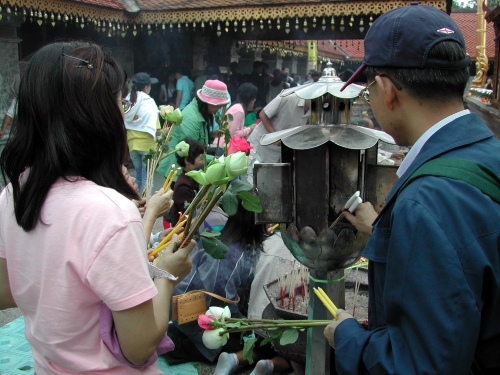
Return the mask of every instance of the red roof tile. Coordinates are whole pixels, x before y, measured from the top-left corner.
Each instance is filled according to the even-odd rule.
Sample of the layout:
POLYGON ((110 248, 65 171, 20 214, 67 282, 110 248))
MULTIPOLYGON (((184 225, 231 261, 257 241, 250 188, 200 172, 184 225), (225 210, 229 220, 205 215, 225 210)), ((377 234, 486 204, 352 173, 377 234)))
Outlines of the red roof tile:
MULTIPOLYGON (((469 12, 462 13, 452 13, 451 16, 453 20, 457 23, 464 37, 466 45, 467 52, 473 60, 476 58, 477 53, 476 49, 477 39, 477 35, 476 31, 477 27, 477 14, 469 12)), ((354 61, 363 59, 364 53, 364 40, 335 40, 334 42, 354 61)), ((487 23, 486 46, 486 55, 489 60, 493 60, 495 55, 495 46, 494 41, 495 37, 494 28, 492 23, 487 23)), ((322 48, 320 44, 318 44, 318 51, 322 48)))
MULTIPOLYGON (((476 48, 477 42, 477 13, 460 13, 451 13, 451 17, 457 24, 462 32, 465 40, 467 52, 474 60, 477 54, 476 48)), ((494 28, 492 23, 487 23, 486 30, 487 30, 486 37, 486 56, 490 59, 494 59, 495 53, 495 46, 494 41, 495 37, 494 28)))

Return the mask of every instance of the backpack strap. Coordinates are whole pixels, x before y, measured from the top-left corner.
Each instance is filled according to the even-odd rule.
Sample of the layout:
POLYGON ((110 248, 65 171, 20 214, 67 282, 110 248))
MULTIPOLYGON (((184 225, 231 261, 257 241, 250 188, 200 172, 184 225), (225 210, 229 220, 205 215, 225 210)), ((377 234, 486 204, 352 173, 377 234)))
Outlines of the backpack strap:
POLYGON ((483 194, 488 195, 491 199, 500 204, 500 177, 493 171, 482 164, 470 160, 458 158, 435 158, 423 164, 406 180, 397 193, 399 195, 404 188, 411 182, 416 179, 423 176, 432 176, 445 177, 463 181, 479 189, 483 194))

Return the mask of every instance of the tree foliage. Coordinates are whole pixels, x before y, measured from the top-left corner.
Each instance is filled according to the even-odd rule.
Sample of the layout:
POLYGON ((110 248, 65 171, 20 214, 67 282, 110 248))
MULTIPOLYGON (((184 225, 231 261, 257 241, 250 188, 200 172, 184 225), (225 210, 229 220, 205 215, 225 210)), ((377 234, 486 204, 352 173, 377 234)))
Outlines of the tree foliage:
MULTIPOLYGON (((452 5, 452 10, 467 9, 476 9, 477 7, 477 0, 453 0, 452 5)), ((499 4, 499 0, 488 0, 488 2, 487 6, 490 8, 494 8, 498 6, 499 4)), ((484 0, 478 0, 482 2, 484 0)))

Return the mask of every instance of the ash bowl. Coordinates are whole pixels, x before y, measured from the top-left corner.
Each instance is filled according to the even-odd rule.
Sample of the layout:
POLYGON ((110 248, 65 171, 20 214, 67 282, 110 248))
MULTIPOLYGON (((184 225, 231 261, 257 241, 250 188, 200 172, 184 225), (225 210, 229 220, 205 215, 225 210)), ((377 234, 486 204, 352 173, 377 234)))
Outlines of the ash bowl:
POLYGON ((323 230, 317 235, 314 229, 306 226, 299 231, 295 224, 291 224, 287 227, 282 223, 280 227, 283 241, 294 257, 302 264, 311 269, 323 271, 333 271, 343 269, 354 264, 359 260, 362 251, 368 242, 369 236, 358 231, 350 224, 342 223, 333 228, 327 228, 323 230))

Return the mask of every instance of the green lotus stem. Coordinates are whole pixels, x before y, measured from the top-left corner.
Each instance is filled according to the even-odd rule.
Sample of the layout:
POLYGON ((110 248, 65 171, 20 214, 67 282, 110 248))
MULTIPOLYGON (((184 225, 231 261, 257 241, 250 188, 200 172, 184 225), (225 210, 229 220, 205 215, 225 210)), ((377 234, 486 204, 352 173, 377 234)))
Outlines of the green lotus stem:
MULTIPOLYGON (((174 128, 179 124, 175 123, 172 123, 172 124, 171 128, 170 128, 166 138, 166 142, 169 143, 173 135, 173 132, 174 128)), ((164 119, 167 121, 169 120, 164 119)))
POLYGON ((185 227, 185 233, 189 233, 193 215, 190 214, 199 204, 201 200, 205 197, 209 191, 212 185, 205 185, 198 193, 193 200, 186 210, 185 209, 184 216, 188 217, 185 227))
POLYGON ((258 323, 263 323, 284 324, 298 323, 300 324, 308 322, 313 323, 328 323, 328 324, 332 322, 332 320, 284 320, 262 319, 244 319, 244 320, 237 318, 225 318, 226 323, 227 322, 258 323))
POLYGON ((297 329, 319 327, 323 327, 328 325, 332 323, 332 321, 328 321, 320 322, 310 321, 307 325, 306 323, 300 324, 282 324, 278 325, 274 324, 250 325, 248 326, 235 328, 231 328, 224 330, 219 333, 221 336, 227 333, 245 332, 246 331, 258 329, 268 329, 266 330, 272 329, 293 328, 297 329))
POLYGON ((189 231, 183 242, 187 243, 193 238, 199 227, 220 198, 224 193, 219 187, 218 189, 210 201, 196 217, 193 226, 189 231))

